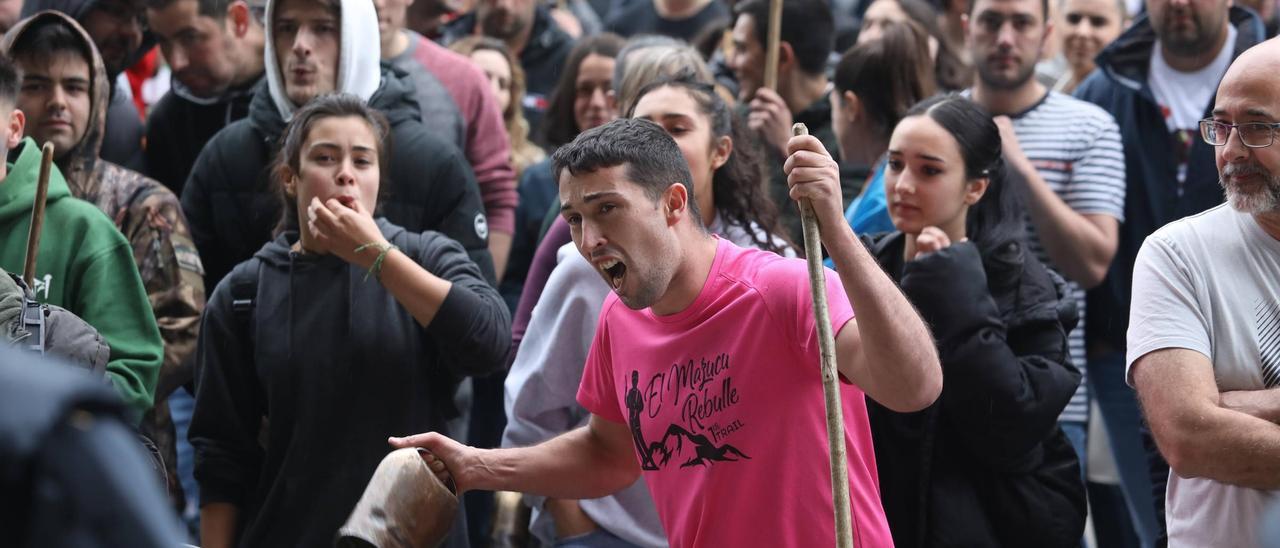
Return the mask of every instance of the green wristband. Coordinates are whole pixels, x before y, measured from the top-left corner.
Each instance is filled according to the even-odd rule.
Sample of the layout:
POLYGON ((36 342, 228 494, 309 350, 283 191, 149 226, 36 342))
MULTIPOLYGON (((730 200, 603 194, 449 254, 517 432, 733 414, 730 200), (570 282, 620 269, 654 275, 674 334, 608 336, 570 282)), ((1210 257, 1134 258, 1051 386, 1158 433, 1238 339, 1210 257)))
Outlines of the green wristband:
POLYGON ((374 242, 370 242, 357 247, 353 252, 359 253, 368 248, 378 248, 380 252, 365 275, 363 279, 366 282, 371 274, 380 282, 380 276, 382 265, 388 253, 399 248, 392 244, 381 244, 374 242))

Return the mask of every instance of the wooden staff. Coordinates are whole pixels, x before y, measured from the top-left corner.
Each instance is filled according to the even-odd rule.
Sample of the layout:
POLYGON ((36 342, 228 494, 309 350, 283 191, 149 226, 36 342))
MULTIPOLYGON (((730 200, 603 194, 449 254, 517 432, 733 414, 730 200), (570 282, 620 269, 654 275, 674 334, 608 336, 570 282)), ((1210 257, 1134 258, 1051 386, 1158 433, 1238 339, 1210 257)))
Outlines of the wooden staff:
POLYGON ((34 292, 34 285, 36 266, 36 262, 44 217, 50 173, 53 161, 54 148, 52 142, 46 142, 42 148, 42 155, 38 181, 29 230, 23 274, 23 278, 29 289, 34 292))
MULTIPOLYGON (((821 372, 825 398, 826 421, 835 512, 836 540, 839 548, 853 548, 850 498, 846 450, 844 440, 844 426, 834 340, 829 314, 824 270, 821 251, 820 228, 809 199, 801 199, 800 204, 803 238, 821 358, 821 372)), ((793 125, 793 136, 808 135, 807 127, 802 122, 793 125)))
MULTIPOLYGON (((763 81, 763 86, 770 89, 777 90, 778 78, 779 51, 782 13, 782 0, 771 0, 770 5, 766 49, 766 57, 763 81)), ((757 20, 756 25, 761 24, 757 20)))

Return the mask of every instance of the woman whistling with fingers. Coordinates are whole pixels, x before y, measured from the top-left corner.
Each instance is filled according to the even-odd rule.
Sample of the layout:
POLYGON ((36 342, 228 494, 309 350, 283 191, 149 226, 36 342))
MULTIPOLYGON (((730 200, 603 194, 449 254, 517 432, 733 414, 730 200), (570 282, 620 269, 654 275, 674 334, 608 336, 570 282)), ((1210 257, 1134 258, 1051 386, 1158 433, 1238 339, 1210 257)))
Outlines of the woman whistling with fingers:
POLYGON ((445 430, 445 421, 455 415, 451 398, 461 376, 489 373, 502 365, 509 339, 509 319, 502 301, 458 243, 435 232, 412 234, 376 216, 388 144, 386 119, 350 94, 318 97, 296 113, 285 130, 281 152, 274 173, 285 207, 277 237, 224 279, 210 297, 197 351, 198 391, 189 436, 197 452, 196 474, 202 488, 202 545, 329 545, 386 452, 385 437, 408 429, 445 430))

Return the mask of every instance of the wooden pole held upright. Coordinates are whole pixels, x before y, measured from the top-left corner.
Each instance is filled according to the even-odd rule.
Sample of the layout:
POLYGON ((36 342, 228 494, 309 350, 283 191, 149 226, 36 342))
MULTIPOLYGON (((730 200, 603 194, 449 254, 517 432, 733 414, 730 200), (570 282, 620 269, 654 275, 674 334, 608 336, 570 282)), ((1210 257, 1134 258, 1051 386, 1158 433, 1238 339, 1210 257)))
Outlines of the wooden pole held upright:
MULTIPOLYGON (((825 397, 826 421, 835 513, 836 545, 840 548, 853 548, 851 505, 844 434, 845 430, 840 396, 834 337, 829 315, 824 269, 822 261, 820 229, 810 201, 806 199, 800 201, 803 238, 821 358, 821 373, 825 397)), ((807 127, 800 122, 793 125, 793 136, 808 135, 807 127)))
MULTIPOLYGON (((766 49, 766 57, 763 80, 763 86, 770 89, 777 90, 778 80, 779 51, 782 13, 782 0, 770 0, 770 5, 766 49)), ((762 23, 756 20, 756 26, 762 23)))
POLYGON ((34 284, 35 278, 36 262, 44 217, 50 173, 52 167, 54 150, 52 142, 46 142, 42 148, 42 155, 37 187, 30 224, 23 273, 23 280, 31 291, 35 291, 34 284))

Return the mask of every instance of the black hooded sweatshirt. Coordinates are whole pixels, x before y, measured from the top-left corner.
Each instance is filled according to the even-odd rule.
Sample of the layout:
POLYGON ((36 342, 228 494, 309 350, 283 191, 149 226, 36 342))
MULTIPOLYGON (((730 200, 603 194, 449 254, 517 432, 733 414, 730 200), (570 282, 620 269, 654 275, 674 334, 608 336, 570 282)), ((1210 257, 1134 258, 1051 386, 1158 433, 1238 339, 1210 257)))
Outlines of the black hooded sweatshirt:
MULTIPOLYGON (((213 137, 198 157, 182 193, 182 206, 206 271, 205 287, 215 287, 234 265, 251 257, 270 238, 281 216, 281 202, 268 175, 286 122, 273 102, 265 79, 256 89, 247 118, 232 123, 213 137)), ((485 278, 495 283, 492 260, 487 248, 487 225, 479 189, 465 157, 455 146, 432 134, 421 122, 410 77, 384 65, 381 85, 369 100, 369 105, 384 114, 392 125, 384 200, 380 200, 381 213, 391 222, 412 232, 436 230, 461 243, 478 265, 485 278)))
POLYGON ((146 130, 147 147, 144 153, 145 161, 144 173, 163 184, 179 196, 202 149, 217 132, 234 122, 247 116, 255 87, 261 78, 241 87, 228 89, 222 96, 212 99, 195 98, 175 77, 171 89, 153 106, 148 118, 146 130))
POLYGON ((427 270, 454 284, 430 325, 424 329, 396 299, 363 270, 332 255, 306 255, 291 251, 297 232, 286 232, 261 248, 252 259, 238 265, 210 297, 197 354, 198 386, 189 437, 196 451, 195 476, 200 485, 201 504, 230 503, 239 507, 239 546, 328 546, 353 508, 381 459, 390 451, 387 436, 445 430, 445 421, 453 414, 452 397, 460 376, 488 374, 502 365, 509 343, 509 318, 502 300, 459 244, 436 232, 411 233, 380 218, 377 223, 384 236, 427 270), (236 309, 234 283, 257 279, 252 307, 236 309), (258 440, 263 419, 269 423, 265 447, 258 440))

